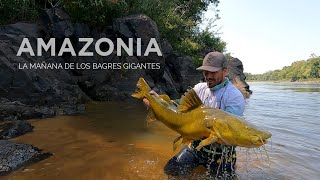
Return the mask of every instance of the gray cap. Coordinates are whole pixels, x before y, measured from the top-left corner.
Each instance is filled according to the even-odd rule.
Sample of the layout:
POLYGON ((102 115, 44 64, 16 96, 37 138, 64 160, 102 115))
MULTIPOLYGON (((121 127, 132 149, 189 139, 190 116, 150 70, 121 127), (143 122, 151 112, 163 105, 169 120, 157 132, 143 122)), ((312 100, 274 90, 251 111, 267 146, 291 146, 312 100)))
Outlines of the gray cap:
POLYGON ((218 52, 211 52, 207 54, 204 59, 203 62, 202 66, 199 67, 195 70, 203 70, 213 72, 219 71, 220 69, 227 68, 227 61, 225 57, 222 53, 218 52))

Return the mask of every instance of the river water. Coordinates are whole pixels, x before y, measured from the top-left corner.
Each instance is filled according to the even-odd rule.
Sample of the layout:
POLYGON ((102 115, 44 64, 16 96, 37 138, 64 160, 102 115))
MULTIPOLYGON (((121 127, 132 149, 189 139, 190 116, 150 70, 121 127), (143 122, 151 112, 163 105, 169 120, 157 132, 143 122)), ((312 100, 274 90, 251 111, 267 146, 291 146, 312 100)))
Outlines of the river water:
MULTIPOLYGON (((86 113, 74 116, 63 116, 49 119, 35 120, 30 121, 35 128, 33 132, 15 139, 16 142, 32 144, 55 155, 43 161, 20 169, 6 176, 0 178, 9 179, 169 179, 163 172, 163 167, 168 159, 177 153, 172 151, 172 142, 178 135, 164 126, 159 122, 154 122, 147 125, 145 121, 146 111, 141 102, 131 103, 112 103, 108 102, 100 103, 93 102, 88 104, 86 113)), ((256 149, 237 148, 237 173, 240 179, 320 179, 319 167, 320 163, 320 83, 291 83, 253 82, 249 84, 254 93, 247 101, 246 109, 244 115, 245 119, 260 127, 264 128, 272 133, 272 139, 264 148, 256 149)), ((200 166, 189 176, 181 179, 205 179, 206 169, 200 166)))

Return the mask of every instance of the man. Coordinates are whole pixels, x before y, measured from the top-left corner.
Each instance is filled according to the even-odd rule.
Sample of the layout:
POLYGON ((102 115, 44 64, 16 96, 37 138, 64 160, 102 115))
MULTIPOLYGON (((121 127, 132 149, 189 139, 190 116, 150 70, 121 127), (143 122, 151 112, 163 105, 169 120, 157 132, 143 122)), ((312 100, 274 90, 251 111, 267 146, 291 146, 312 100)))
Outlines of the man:
MULTIPOLYGON (((220 109, 242 117, 245 105, 245 101, 241 92, 234 86, 232 84, 226 76, 228 76, 227 61, 224 55, 219 52, 211 52, 205 56, 202 66, 196 69, 202 71, 206 82, 195 85, 194 89, 204 104, 207 106, 220 109)), ((231 177, 234 173, 234 167, 236 160, 236 156, 235 147, 223 145, 215 143, 204 147, 198 152, 195 148, 201 142, 200 141, 193 141, 190 146, 186 146, 175 156, 168 161, 164 168, 166 174, 174 176, 185 175, 191 172, 196 167, 203 164, 212 174, 218 177, 231 177)), ((148 106, 148 101, 144 98, 144 103, 148 106)))

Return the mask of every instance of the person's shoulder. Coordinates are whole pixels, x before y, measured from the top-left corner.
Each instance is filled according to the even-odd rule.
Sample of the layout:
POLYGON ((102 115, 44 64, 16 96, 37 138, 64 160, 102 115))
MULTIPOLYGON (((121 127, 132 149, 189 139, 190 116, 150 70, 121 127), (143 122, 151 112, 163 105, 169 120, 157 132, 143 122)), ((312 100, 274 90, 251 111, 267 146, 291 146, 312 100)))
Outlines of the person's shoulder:
POLYGON ((233 99, 233 98, 242 97, 243 99, 243 94, 230 82, 229 82, 227 87, 227 91, 229 95, 228 96, 233 99))
POLYGON ((240 91, 230 82, 227 87, 227 96, 225 96, 225 101, 224 99, 225 106, 223 107, 227 108, 225 110, 230 113, 233 114, 240 116, 242 116, 244 111, 245 105, 245 101, 244 97, 240 91))
POLYGON ((207 83, 203 82, 201 83, 199 83, 195 85, 193 89, 197 91, 198 90, 207 88, 207 83))

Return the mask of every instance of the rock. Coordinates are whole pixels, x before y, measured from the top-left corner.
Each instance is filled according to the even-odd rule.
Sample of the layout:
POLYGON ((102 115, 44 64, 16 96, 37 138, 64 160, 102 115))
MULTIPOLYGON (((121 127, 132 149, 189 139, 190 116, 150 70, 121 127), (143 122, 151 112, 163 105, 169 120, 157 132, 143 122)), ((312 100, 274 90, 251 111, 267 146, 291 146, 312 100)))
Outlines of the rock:
POLYGON ((170 55, 173 54, 174 54, 173 48, 169 42, 165 39, 162 39, 161 44, 162 53, 165 59, 166 58, 170 55))
POLYGON ((0 117, 6 116, 11 118, 9 114, 16 116, 20 119, 38 117, 43 117, 52 116, 53 112, 47 109, 52 107, 63 108, 63 105, 76 105, 83 104, 89 100, 89 99, 86 95, 79 87, 76 80, 69 71, 62 69, 19 69, 19 64, 42 63, 59 63, 64 64, 65 62, 61 57, 51 56, 46 52, 44 52, 43 56, 32 56, 28 53, 23 53, 20 57, 16 55, 23 38, 28 37, 34 50, 36 49, 36 38, 41 38, 42 34, 40 28, 35 24, 18 23, 13 25, 3 26, 0 27, 0 77, 2 77, 0 83, 0 91, 1 97, 5 97, 9 102, 20 102, 18 103, 6 103, 9 107, 5 107, 2 103, 0 106, 0 117))
POLYGON ((166 59, 166 64, 169 69, 177 90, 180 93, 184 93, 190 86, 192 87, 196 84, 201 80, 202 76, 201 72, 197 71, 196 68, 193 63, 191 58, 187 56, 179 56, 175 54, 170 54, 166 59))
POLYGON ((120 38, 126 42, 128 38, 134 38, 134 51, 136 55, 136 39, 141 37, 141 42, 142 56, 137 57, 141 63, 160 63, 161 68, 157 70, 148 70, 150 69, 145 70, 146 74, 151 76, 155 81, 160 81, 161 77, 163 76, 165 63, 163 56, 159 56, 154 51, 147 56, 143 56, 144 53, 148 45, 151 38, 155 38, 160 48, 161 46, 160 34, 158 30, 157 26, 154 21, 145 15, 133 15, 126 17, 122 18, 118 18, 113 21, 113 29, 115 34, 120 38))
POLYGON ((0 124, 0 140, 3 139, 10 139, 24 134, 28 132, 31 132, 33 128, 33 126, 29 123, 28 122, 19 120, 19 121, 10 122, 8 123, 0 124))
POLYGON ((137 38, 141 38, 143 46, 147 46, 151 38, 155 38, 159 44, 160 42, 160 34, 158 30, 157 26, 154 21, 147 16, 145 15, 134 15, 125 17, 121 18, 118 18, 113 21, 113 31, 117 34, 118 34, 120 38, 132 38, 136 39, 137 38))
POLYGON ((248 98, 252 92, 250 89, 249 85, 245 82, 246 77, 243 72, 243 65, 241 61, 237 58, 232 58, 232 59, 228 61, 229 77, 229 78, 234 85, 241 91, 246 98, 248 98))
MULTIPOLYGON (((99 70, 80 70, 72 71, 77 78, 79 87, 89 96, 94 100, 103 101, 124 101, 122 100, 131 101, 131 93, 135 91, 135 86, 139 77, 150 77, 150 82, 154 83, 153 87, 162 87, 163 92, 168 92, 166 93, 177 95, 177 93, 174 86, 166 87, 165 83, 167 82, 172 85, 175 82, 171 82, 170 74, 164 74, 165 66, 165 62, 162 56, 159 57, 156 53, 150 53, 148 57, 138 56, 124 56, 118 57, 115 51, 110 56, 102 57, 96 55, 92 57, 72 57, 65 61, 79 63, 122 63, 120 64, 129 63, 160 63, 162 69, 156 70, 146 69, 128 69, 120 68, 122 69, 111 68, 99 70)), ((138 37, 142 39, 142 52, 144 52, 151 38, 156 38, 160 46, 160 36, 156 25, 149 17, 142 15, 138 15, 115 19, 112 27, 107 27, 104 32, 99 33, 93 30, 94 35, 90 35, 94 38, 94 42, 97 40, 96 38, 107 37, 114 41, 116 45, 116 38, 122 38, 122 40, 126 42, 128 38, 134 38, 134 42, 138 37)), ((94 50, 94 43, 89 48, 89 50, 94 50)), ((173 50, 167 48, 166 52, 169 53, 173 50)), ((136 41, 134 43, 134 49, 136 49, 136 41)), ((166 46, 171 46, 167 42, 166 46)), ((77 43, 74 47, 78 48, 77 43)))
POLYGON ((75 39, 84 38, 88 37, 89 39, 90 37, 90 27, 88 25, 81 23, 76 23, 73 25, 74 29, 74 34, 73 34, 75 39))
POLYGON ((0 175, 4 175, 10 173, 10 172, 26 165, 40 161, 47 158, 51 156, 52 154, 47 152, 43 152, 39 149, 31 145, 25 144, 16 144, 6 140, 0 140, 0 175))
POLYGON ((14 101, 12 102, 4 98, 0 98, 0 121, 3 120, 11 120, 24 119, 39 118, 43 118, 52 117, 55 115, 55 111, 47 107, 37 107, 29 105, 26 105, 18 101, 14 101))
POLYGON ((167 69, 164 73, 163 77, 162 77, 161 81, 159 81, 156 85, 156 91, 160 93, 158 94, 167 94, 170 98, 175 99, 181 98, 180 97, 180 95, 175 86, 173 79, 169 73, 169 72, 167 69))
POLYGON ((73 24, 72 24, 70 16, 60 8, 51 8, 43 11, 40 15, 41 25, 42 23, 43 28, 42 28, 47 35, 53 38, 58 38, 60 39, 70 37, 73 35, 74 31, 73 24))

